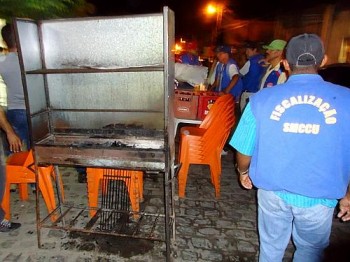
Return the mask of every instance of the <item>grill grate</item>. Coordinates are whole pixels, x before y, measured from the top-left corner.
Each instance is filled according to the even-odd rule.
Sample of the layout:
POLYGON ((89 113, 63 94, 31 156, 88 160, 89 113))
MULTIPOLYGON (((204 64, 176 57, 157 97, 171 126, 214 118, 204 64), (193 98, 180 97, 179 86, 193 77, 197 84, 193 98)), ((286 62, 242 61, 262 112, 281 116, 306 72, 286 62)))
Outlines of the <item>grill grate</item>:
POLYGON ((128 192, 128 188, 130 188, 131 178, 127 170, 108 169, 104 169, 103 173, 102 186, 101 210, 112 210, 112 212, 108 211, 101 211, 100 228, 103 231, 119 231, 129 223, 130 205, 130 200, 128 192))
MULTIPOLYGON (((112 213, 118 213, 117 211, 113 210, 92 209, 97 211, 95 215, 90 219, 89 213, 90 209, 62 205, 55 210, 42 220, 41 226, 45 228, 67 230, 77 232, 81 232, 89 234, 96 234, 107 235, 122 236, 143 239, 162 241, 167 241, 164 239, 165 223, 165 218, 164 214, 154 214, 142 212, 139 213, 140 216, 138 220, 127 223, 115 223, 113 230, 101 230, 101 216, 103 212, 107 218, 112 213), (53 217, 60 217, 52 222, 51 218, 53 217)), ((169 220, 170 228, 173 224, 173 220, 169 220)), ((119 213, 125 213, 124 211, 119 213)))

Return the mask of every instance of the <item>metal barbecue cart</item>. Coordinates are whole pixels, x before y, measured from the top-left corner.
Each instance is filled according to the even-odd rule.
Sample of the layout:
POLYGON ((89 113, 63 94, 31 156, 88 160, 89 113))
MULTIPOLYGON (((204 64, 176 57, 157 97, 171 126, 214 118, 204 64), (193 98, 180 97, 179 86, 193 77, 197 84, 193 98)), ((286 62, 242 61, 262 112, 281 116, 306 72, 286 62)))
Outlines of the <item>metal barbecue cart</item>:
POLYGON ((37 193, 37 211, 38 245, 41 246, 41 228, 52 228, 88 233, 106 234, 165 241, 168 261, 170 257, 170 245, 174 231, 175 216, 173 203, 174 179, 174 119, 172 110, 174 74, 174 59, 172 49, 174 45, 174 12, 165 6, 162 13, 113 17, 61 19, 37 21, 18 18, 14 20, 31 134, 31 139, 36 165, 54 165, 57 172, 59 166, 92 167, 138 170, 156 173, 162 177, 164 193, 164 214, 139 213, 141 217, 129 234, 113 231, 109 232, 98 230, 99 213, 85 221, 88 208, 66 204, 62 199, 59 185, 57 186, 58 206, 54 212, 43 218, 40 211, 39 198, 37 193), (146 233, 142 226, 150 223, 147 228, 156 229, 160 221, 163 229, 161 237, 146 233))

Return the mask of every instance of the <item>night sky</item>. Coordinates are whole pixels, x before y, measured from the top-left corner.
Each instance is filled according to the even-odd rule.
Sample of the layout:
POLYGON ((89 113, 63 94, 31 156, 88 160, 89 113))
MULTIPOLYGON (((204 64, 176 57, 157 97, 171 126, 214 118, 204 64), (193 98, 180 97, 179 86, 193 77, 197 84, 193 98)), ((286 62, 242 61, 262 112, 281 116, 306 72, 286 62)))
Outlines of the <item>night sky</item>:
POLYGON ((202 0, 148 0, 150 1, 142 0, 86 0, 89 2, 94 4, 96 8, 95 15, 97 16, 112 15, 134 14, 151 13, 162 12, 163 6, 169 6, 175 13, 175 21, 176 35, 179 37, 193 37, 199 33, 206 30, 208 23, 204 23, 200 20, 203 15, 203 8, 207 2, 202 0))
MULTIPOLYGON (((96 9, 94 15, 98 16, 148 13, 161 12, 164 5, 169 6, 175 13, 175 28, 177 37, 194 38, 211 31, 215 23, 215 19, 211 18, 211 20, 203 14, 203 10, 208 3, 216 1, 208 0, 122 0, 85 0, 95 5, 96 9)), ((289 13, 297 13, 304 9, 323 3, 346 3, 349 5, 350 0, 295 0, 291 1, 275 0, 219 0, 216 2, 226 2, 227 9, 233 11, 232 14, 239 19, 257 19, 272 20, 277 15, 289 13)))

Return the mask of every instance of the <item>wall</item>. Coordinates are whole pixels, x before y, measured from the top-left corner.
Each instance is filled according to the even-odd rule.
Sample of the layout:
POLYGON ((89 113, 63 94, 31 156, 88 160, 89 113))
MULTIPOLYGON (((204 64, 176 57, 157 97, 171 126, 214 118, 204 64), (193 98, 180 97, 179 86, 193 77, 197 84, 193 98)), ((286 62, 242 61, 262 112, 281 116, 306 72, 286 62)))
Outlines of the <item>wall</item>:
POLYGON ((319 35, 323 39, 328 59, 328 64, 350 62, 350 10, 349 6, 337 5, 321 5, 305 10, 298 14, 292 13, 283 15, 279 17, 274 21, 244 20, 238 20, 231 17, 226 17, 223 21, 224 43, 238 46, 248 40, 252 41, 267 42, 277 38, 288 40, 294 36, 303 33, 314 33, 319 35))
POLYGON ((274 34, 275 38, 289 39, 293 36, 303 33, 314 33, 319 35, 324 42, 326 53, 328 57, 328 64, 350 61, 350 56, 349 52, 350 48, 350 9, 344 9, 340 6, 328 5, 319 5, 321 6, 306 10, 300 14, 300 18, 296 20, 295 15, 291 14, 279 17, 276 22, 274 34))

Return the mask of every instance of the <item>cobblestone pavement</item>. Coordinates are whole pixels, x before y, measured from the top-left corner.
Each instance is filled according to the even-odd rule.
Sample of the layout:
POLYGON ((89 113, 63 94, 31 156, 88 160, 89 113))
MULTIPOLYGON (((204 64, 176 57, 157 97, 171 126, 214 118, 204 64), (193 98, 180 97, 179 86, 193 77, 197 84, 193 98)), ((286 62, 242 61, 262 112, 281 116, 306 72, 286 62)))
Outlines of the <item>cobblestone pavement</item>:
MULTIPOLYGON (((256 191, 243 190, 239 185, 234 171, 232 160, 232 151, 227 156, 223 156, 222 163, 223 168, 221 184, 221 199, 215 199, 213 186, 210 184, 209 167, 196 165, 191 166, 186 191, 186 198, 175 200, 176 222, 176 240, 172 250, 173 261, 257 261, 258 249, 258 238, 256 226, 256 191)), ((23 224, 19 230, 9 233, 0 233, 0 261, 22 261, 26 262, 37 261, 78 261, 165 261, 165 244, 161 242, 153 242, 146 240, 119 238, 115 241, 111 241, 107 238, 99 239, 88 236, 83 240, 59 230, 49 229, 42 230, 42 248, 38 248, 37 240, 34 195, 30 195, 29 200, 24 202, 18 199, 18 193, 11 193, 12 219, 23 224)), ((338 219, 334 219, 330 245, 326 253, 326 261, 350 261, 350 223, 340 223, 338 219)), ((64 183, 66 198, 82 205, 87 204, 86 184, 77 183, 77 175, 74 168, 65 167, 60 168, 64 183)), ((161 182, 151 176, 146 176, 145 181, 144 192, 146 204, 142 204, 145 211, 150 212, 157 212, 162 209, 162 195, 160 187, 161 182)), ((287 249, 284 261, 291 261, 292 254, 294 249, 291 242, 287 249)), ((41 210, 45 211, 44 205, 41 210)))

